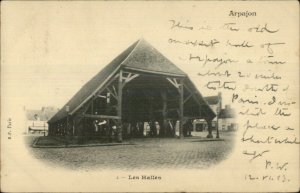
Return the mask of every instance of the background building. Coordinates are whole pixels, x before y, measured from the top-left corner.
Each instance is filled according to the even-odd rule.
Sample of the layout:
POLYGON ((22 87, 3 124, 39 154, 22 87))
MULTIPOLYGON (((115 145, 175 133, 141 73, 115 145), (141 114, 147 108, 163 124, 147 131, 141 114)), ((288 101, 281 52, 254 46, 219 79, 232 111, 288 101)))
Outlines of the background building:
POLYGON ((220 131, 236 131, 238 129, 238 125, 235 120, 235 113, 234 109, 231 108, 230 105, 225 105, 225 109, 221 109, 220 113, 218 115, 218 127, 220 131))
MULTIPOLYGON (((218 119, 218 115, 222 108, 222 95, 220 91, 218 94, 219 95, 213 96, 204 97, 204 99, 217 116, 212 120, 212 129, 216 129, 217 125, 218 125, 217 121, 218 119)), ((196 131, 202 131, 207 130, 208 126, 206 120, 204 119, 195 119, 193 123, 193 130, 196 131)))
MULTIPOLYGON (((219 92, 217 96, 213 96, 205 97, 204 98, 214 112, 217 116, 212 120, 212 129, 214 130, 218 128, 221 131, 234 131, 238 129, 238 125, 236 122, 235 117, 236 115, 234 109, 231 108, 230 105, 225 105, 225 109, 222 109, 222 94, 219 92)), ((203 131, 207 130, 208 126, 206 120, 204 119, 195 119, 193 123, 193 130, 196 131, 203 131)))
POLYGON ((39 110, 35 110, 29 109, 24 108, 26 117, 26 128, 25 132, 26 134, 33 133, 41 133, 48 132, 48 125, 47 121, 55 114, 57 113, 58 109, 54 107, 43 107, 39 110))

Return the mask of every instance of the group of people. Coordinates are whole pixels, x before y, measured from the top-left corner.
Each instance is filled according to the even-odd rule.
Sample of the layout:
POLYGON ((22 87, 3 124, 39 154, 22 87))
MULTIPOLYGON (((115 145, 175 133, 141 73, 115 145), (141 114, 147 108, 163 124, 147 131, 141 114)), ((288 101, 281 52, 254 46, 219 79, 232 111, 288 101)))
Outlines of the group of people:
MULTIPOLYGON (((177 120, 172 120, 158 121, 152 120, 148 122, 143 122, 127 123, 123 124, 123 132, 125 132, 125 136, 139 137, 143 137, 147 136, 152 137, 161 136, 168 137, 179 136, 179 121, 177 120)), ((192 121, 188 120, 184 122, 183 129, 183 133, 186 137, 191 135, 192 127, 193 129, 192 121)))
MULTIPOLYGON (((123 123, 122 128, 118 128, 114 122, 108 120, 102 119, 104 120, 96 120, 93 122, 96 135, 103 136, 108 136, 112 138, 117 138, 118 135, 121 135, 126 138, 129 137, 145 137, 168 136, 170 137, 175 136, 179 136, 179 121, 175 120, 168 120, 160 122, 153 120, 146 122, 138 121, 140 122, 123 123)), ((184 136, 190 136, 193 125, 192 126, 192 121, 188 120, 183 123, 183 132, 184 136)))
POLYGON ((94 124, 95 133, 96 135, 110 137, 111 140, 119 138, 118 137, 118 129, 116 124, 114 124, 108 120, 96 120, 92 123, 94 124))

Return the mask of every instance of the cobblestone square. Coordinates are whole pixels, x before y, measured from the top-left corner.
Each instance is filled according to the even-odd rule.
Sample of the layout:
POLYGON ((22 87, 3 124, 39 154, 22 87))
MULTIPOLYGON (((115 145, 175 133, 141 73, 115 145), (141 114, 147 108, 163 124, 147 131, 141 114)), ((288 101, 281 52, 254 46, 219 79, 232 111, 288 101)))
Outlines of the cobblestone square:
POLYGON ((34 148, 30 146, 36 137, 32 136, 26 136, 26 141, 32 155, 36 158, 47 164, 57 167, 67 168, 73 170, 104 169, 121 169, 125 170, 140 169, 163 169, 186 168, 204 169, 220 162, 229 156, 234 144, 233 141, 236 133, 230 132, 222 132, 220 135, 222 140, 216 141, 215 139, 211 140, 205 140, 205 136, 208 132, 199 132, 197 136, 191 137, 187 137, 183 139, 171 138, 141 138, 129 139, 125 141, 135 144, 133 145, 103 146, 85 147, 61 148, 34 148))

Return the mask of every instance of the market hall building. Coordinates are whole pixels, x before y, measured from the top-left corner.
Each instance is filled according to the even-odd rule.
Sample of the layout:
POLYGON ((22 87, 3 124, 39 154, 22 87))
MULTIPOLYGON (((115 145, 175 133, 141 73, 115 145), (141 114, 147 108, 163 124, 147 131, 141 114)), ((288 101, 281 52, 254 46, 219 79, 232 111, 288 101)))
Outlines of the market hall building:
POLYGON ((124 137, 133 136, 137 137, 146 135, 164 137, 177 135, 181 138, 188 134, 192 127, 192 121, 195 119, 206 119, 208 126, 208 138, 213 138, 211 122, 216 115, 209 106, 195 86, 186 74, 143 39, 136 42, 119 55, 83 86, 52 118, 48 122, 50 136, 70 136, 77 139, 108 138, 115 135, 120 143, 124 137), (177 133, 175 128, 179 128, 177 133))

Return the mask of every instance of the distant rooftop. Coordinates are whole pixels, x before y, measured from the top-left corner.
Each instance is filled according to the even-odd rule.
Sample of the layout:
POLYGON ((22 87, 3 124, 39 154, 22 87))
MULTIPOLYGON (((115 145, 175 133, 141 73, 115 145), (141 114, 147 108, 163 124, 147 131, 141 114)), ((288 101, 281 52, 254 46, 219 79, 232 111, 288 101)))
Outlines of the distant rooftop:
POLYGON ((205 101, 210 105, 214 105, 219 103, 219 96, 217 95, 218 96, 214 96, 204 97, 205 101))
POLYGON ((235 110, 229 107, 231 106, 227 105, 226 105, 225 109, 221 109, 220 113, 219 114, 218 118, 235 118, 235 110))
POLYGON ((58 109, 59 108, 51 107, 43 107, 39 110, 34 110, 30 109, 26 110, 26 114, 27 120, 34 121, 38 120, 43 121, 47 121, 57 113, 58 109))

